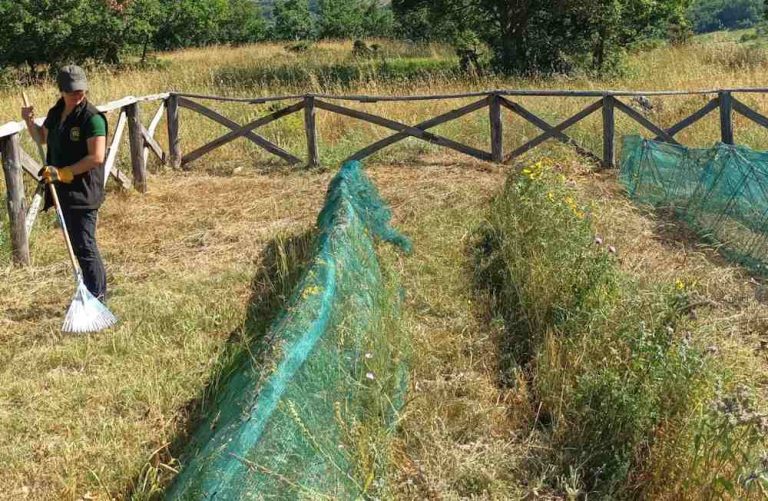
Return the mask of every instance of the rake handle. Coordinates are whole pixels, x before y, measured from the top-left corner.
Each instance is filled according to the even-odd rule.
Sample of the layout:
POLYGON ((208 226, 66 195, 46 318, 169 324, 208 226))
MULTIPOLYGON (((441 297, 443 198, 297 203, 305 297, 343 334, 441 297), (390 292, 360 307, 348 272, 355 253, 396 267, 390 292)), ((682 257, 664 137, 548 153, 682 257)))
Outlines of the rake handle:
MULTIPOLYGON (((46 156, 39 138, 37 134, 37 131, 34 127, 30 129, 30 133, 37 147, 38 153, 40 157, 43 167, 46 163, 46 156)), ((25 107, 30 107, 31 105, 26 92, 22 92, 22 96, 23 102, 25 107)))
POLYGON ((74 275, 79 279, 81 275, 81 270, 73 249, 66 225, 56 189, 53 183, 46 183, 48 184, 60 224, 69 255, 72 264, 74 275))
MULTIPOLYGON (((29 131, 37 148, 38 153, 43 166, 44 167, 46 163, 46 156, 38 137, 36 128, 32 127, 29 131)), ((29 232, 39 209, 39 202, 37 208, 34 212, 34 215, 28 215, 27 222, 28 233, 29 232)), ((44 185, 40 184, 36 189, 35 194, 35 199, 43 198, 44 194, 44 185)), ((22 96, 24 107, 30 107, 30 102, 26 93, 22 91, 22 96)))
MULTIPOLYGON (((66 225, 56 189, 53 183, 45 183, 48 184, 60 224, 75 276, 78 280, 81 275, 81 271, 73 249, 66 225)), ((42 146, 37 135, 37 131, 34 127, 29 129, 37 148, 42 164, 45 168, 46 162, 46 156, 42 146)), ((26 92, 22 92, 22 98, 25 107, 30 107, 30 103, 26 92)))

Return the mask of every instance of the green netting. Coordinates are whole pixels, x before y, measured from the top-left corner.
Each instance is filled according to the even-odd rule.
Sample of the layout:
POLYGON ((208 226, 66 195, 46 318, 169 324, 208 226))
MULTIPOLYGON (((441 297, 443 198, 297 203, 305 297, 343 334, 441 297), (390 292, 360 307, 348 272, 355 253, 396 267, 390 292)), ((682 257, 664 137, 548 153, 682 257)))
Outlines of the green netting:
POLYGON ((330 183, 324 207, 317 220, 318 229, 312 260, 287 306, 271 327, 269 348, 257 341, 217 386, 216 401, 195 433, 181 472, 167 493, 169 499, 304 499, 331 498, 352 499, 364 497, 375 487, 377 438, 387 433, 402 402, 407 376, 405 351, 392 342, 391 315, 400 298, 385 283, 375 250, 375 240, 388 241, 410 252, 410 241, 389 226, 391 213, 357 161, 346 163, 330 183), (266 350, 270 353, 257 364, 253 353, 266 350))
POLYGON ((633 199, 658 207, 671 209, 694 230, 719 249, 725 256, 746 266, 756 273, 766 274, 768 261, 768 153, 755 151, 745 147, 719 144, 707 149, 695 149, 643 139, 638 136, 628 136, 624 141, 622 156, 621 179, 633 199))

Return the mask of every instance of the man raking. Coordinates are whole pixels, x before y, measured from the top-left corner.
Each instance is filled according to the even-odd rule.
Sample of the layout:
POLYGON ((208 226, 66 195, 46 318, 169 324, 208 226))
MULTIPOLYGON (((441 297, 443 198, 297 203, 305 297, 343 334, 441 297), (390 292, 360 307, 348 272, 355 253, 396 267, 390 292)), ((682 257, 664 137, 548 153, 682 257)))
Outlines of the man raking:
POLYGON ((89 103, 86 96, 88 88, 85 73, 79 66, 63 66, 56 79, 62 97, 49 111, 42 128, 34 124, 34 108, 25 102, 22 115, 32 136, 38 144, 47 143, 47 153, 43 159, 45 166, 40 172, 41 178, 49 186, 44 211, 54 205, 59 217, 78 283, 78 288, 62 328, 66 332, 93 332, 115 325, 116 320, 105 306, 107 290, 106 272, 96 241, 96 228, 98 212, 104 198, 104 163, 106 148, 107 124, 105 116, 89 103))

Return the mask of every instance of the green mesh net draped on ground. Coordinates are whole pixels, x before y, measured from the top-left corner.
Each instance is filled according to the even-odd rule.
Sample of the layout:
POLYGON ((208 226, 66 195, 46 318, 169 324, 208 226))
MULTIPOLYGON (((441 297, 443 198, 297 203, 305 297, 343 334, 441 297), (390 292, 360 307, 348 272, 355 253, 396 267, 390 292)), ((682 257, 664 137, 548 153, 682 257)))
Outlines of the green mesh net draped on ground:
POLYGON ((624 141, 622 156, 621 179, 631 198, 660 208, 671 209, 696 232, 718 248, 728 258, 744 265, 756 273, 768 274, 768 153, 755 151, 745 147, 719 144, 712 148, 696 149, 643 139, 638 136, 628 136, 624 141))
MULTIPOLYGON (((318 221, 312 260, 288 303, 271 328, 269 354, 258 363, 250 362, 257 357, 246 357, 218 384, 214 405, 195 432, 180 473, 166 495, 170 499, 352 499, 364 497, 379 482, 375 456, 378 438, 392 426, 403 397, 407 378, 406 351, 392 348, 386 317, 399 300, 399 294, 389 294, 375 251, 375 240, 389 241, 409 253, 411 242, 388 225, 392 214, 358 162, 347 162, 331 182, 318 221)), ((265 349, 261 345, 252 347, 253 351, 265 349)))

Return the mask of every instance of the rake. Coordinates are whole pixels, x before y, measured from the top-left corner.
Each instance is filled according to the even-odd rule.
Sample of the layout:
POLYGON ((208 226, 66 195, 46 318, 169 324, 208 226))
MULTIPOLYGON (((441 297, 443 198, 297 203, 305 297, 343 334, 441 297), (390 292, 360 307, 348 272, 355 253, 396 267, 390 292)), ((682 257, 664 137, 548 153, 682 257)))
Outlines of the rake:
MULTIPOLYGON (((97 332, 117 324, 117 319, 102 302, 93 296, 84 284, 82 271, 75 256, 56 189, 53 183, 49 183, 48 185, 60 224, 71 262, 77 287, 63 324, 62 331, 66 333, 82 333, 97 332)), ((33 137, 43 164, 46 165, 46 156, 37 137, 33 137)), ((29 108, 29 102, 25 93, 22 94, 24 106, 29 108)), ((36 131, 30 130, 31 134, 36 135, 36 131)))

